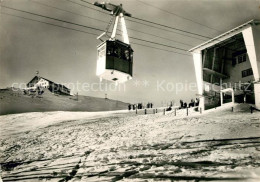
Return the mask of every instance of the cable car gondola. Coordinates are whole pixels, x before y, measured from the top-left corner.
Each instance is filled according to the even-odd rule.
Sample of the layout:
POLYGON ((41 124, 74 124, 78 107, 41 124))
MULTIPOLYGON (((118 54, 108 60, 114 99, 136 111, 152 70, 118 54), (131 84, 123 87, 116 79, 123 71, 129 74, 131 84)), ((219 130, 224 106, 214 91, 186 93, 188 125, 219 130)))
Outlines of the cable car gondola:
MULTIPOLYGON (((132 16, 126 12, 122 9, 122 5, 117 6, 110 3, 97 3, 97 2, 93 4, 112 13, 115 18, 113 30, 111 36, 108 40, 104 41, 98 46, 97 51, 97 68, 96 75, 100 77, 100 80, 104 79, 106 80, 113 81, 117 83, 123 83, 131 79, 133 74, 133 50, 130 45, 124 18, 124 16, 132 16), (115 39, 118 22, 119 18, 121 20, 122 32, 123 41, 115 39)), ((102 40, 101 37, 107 34, 110 24, 113 22, 111 20, 106 31, 96 38, 102 40)))

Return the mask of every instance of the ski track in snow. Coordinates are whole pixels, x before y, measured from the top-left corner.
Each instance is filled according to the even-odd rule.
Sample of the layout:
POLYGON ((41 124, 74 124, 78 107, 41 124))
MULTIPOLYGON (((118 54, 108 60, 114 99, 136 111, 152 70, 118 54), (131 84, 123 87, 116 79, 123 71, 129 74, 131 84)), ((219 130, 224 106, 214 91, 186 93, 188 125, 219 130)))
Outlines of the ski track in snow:
POLYGON ((1 131, 0 148, 1 152, 0 157, 3 181, 85 181, 89 182, 96 181, 169 181, 177 180, 190 181, 260 181, 260 113, 233 113, 226 111, 211 113, 189 117, 176 117, 171 114, 165 115, 160 114, 150 115, 128 115, 122 111, 118 113, 114 112, 106 113, 94 113, 56 112, 34 113, 0 116, 1 131))

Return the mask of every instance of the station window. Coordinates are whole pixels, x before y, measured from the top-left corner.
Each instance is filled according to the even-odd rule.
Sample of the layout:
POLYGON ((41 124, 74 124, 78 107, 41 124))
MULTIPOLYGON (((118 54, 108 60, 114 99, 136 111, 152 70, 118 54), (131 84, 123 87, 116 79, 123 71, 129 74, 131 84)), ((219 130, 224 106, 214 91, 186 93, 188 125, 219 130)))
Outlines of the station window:
POLYGON ((251 67, 250 69, 244 70, 242 72, 242 77, 247 77, 248 76, 253 75, 253 72, 251 67))
POLYGON ((238 63, 246 62, 246 54, 242 54, 242 55, 237 56, 237 63, 240 64, 238 63))

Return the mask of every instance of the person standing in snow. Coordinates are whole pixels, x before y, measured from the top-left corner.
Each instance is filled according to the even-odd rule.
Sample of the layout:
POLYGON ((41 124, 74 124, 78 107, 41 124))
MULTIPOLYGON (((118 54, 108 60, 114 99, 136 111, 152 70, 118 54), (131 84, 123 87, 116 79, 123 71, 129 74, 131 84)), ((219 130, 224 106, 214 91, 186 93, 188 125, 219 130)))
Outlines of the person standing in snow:
POLYGON ((184 106, 183 100, 180 100, 180 108, 183 108, 184 106))

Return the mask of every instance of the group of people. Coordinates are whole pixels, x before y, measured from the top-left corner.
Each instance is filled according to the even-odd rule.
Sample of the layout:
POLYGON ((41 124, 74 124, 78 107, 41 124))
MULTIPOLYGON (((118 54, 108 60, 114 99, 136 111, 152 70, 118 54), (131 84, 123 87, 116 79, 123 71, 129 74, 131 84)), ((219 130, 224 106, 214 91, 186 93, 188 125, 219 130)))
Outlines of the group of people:
MULTIPOLYGON (((129 104, 128 106, 128 110, 145 109, 144 108, 146 107, 141 103, 137 103, 139 104, 129 104)), ((147 103, 146 108, 153 108, 153 103, 147 103)))
POLYGON ((153 103, 149 103, 148 101, 147 106, 147 108, 153 108, 153 103))
MULTIPOLYGON (((189 108, 199 106, 199 98, 194 99, 196 100, 192 99, 191 98, 191 102, 188 104, 182 100, 180 100, 180 105, 179 109, 189 108)), ((172 109, 172 105, 173 107, 172 102, 171 105, 165 110, 167 111, 171 111, 172 109)))
POLYGON ((128 106, 128 110, 136 110, 138 107, 138 110, 141 106, 138 104, 139 105, 133 104, 129 104, 128 106))
MULTIPOLYGON (((190 103, 187 104, 187 103, 182 100, 180 100, 180 105, 179 109, 189 108, 199 106, 199 98, 194 99, 196 100, 192 99, 191 99, 190 103)), ((128 106, 128 110, 144 109, 145 108, 153 108, 153 104, 154 103, 148 102, 146 106, 146 107, 142 104, 144 103, 133 104, 129 104, 128 106)), ((172 101, 170 105, 166 110, 167 111, 171 111, 172 109, 173 104, 172 101)))
POLYGON ((199 100, 197 97, 194 101, 194 99, 191 99, 191 102, 188 104, 182 100, 180 100, 180 109, 194 107, 199 106, 199 100))

